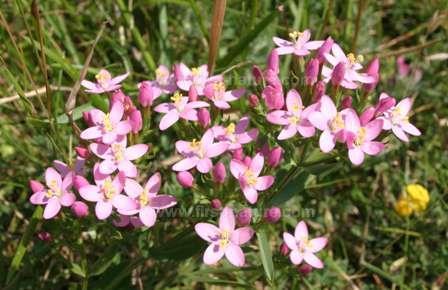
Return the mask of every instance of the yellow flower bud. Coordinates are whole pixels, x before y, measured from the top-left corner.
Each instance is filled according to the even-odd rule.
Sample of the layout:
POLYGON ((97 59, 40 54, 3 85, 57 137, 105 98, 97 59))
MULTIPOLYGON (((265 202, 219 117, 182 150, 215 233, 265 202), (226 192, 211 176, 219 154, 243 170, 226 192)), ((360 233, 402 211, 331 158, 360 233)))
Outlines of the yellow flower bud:
POLYGON ((409 199, 412 204, 412 205, 416 212, 420 212, 425 210, 426 209, 430 199, 427 189, 422 186, 418 184, 410 184, 406 186, 406 190, 409 199))
POLYGON ((395 205, 395 210, 399 216, 406 217, 412 214, 413 209, 408 199, 401 197, 397 202, 395 205))

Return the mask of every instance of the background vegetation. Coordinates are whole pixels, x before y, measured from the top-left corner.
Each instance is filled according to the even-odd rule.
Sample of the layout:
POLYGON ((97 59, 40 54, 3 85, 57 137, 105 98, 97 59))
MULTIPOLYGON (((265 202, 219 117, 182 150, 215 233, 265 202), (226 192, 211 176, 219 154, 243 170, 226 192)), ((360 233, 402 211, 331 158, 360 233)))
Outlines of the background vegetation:
MULTIPOLYGON (((63 113, 70 90, 78 79, 85 60, 104 21, 108 23, 94 51, 88 77, 104 66, 115 73, 132 72, 123 88, 135 98, 137 82, 154 77, 154 69, 160 63, 168 65, 181 61, 192 66, 207 63, 209 29, 211 21, 212 1, 176 0, 39 1, 33 7, 28 0, 5 0, 0 5, 0 210, 0 284, 6 289, 217 289, 222 286, 247 289, 264 287, 294 289, 376 289, 396 287, 403 289, 442 289, 448 285, 448 206, 448 96, 448 1, 381 0, 311 1, 228 0, 217 62, 216 73, 232 67, 233 81, 249 86, 251 65, 264 63, 268 52, 273 47, 272 36, 285 36, 289 30, 310 28, 316 39, 330 35, 346 49, 363 54, 367 60, 378 54, 381 61, 381 82, 376 91, 386 91, 400 99, 406 96, 416 97, 414 123, 424 134, 405 145, 392 139, 388 151, 377 158, 370 158, 361 168, 354 168, 342 160, 323 167, 310 167, 288 186, 290 198, 283 207, 298 210, 295 215, 286 216, 282 224, 268 232, 273 250, 278 248, 281 229, 303 218, 311 222, 312 232, 329 233, 331 241, 323 256, 327 267, 304 277, 275 250, 274 282, 268 282, 261 263, 237 270, 226 264, 215 268, 202 266, 200 252, 203 245, 191 232, 193 221, 177 220, 161 223, 149 231, 118 230, 109 224, 96 222, 93 217, 80 222, 69 216, 43 223, 39 218, 41 211, 29 203, 28 180, 42 176, 43 171, 55 159, 69 162, 74 155, 72 148, 78 141, 63 113), (392 209, 405 185, 412 182, 422 184, 429 190, 431 201, 424 214, 403 219, 392 209), (398 76, 395 58, 404 55, 412 68, 410 75, 398 76), (36 234, 43 231, 51 232, 52 242, 39 241, 36 234)), ((162 170, 166 185, 164 189, 181 199, 192 201, 196 195, 181 189, 160 162, 173 154, 173 136, 165 135, 159 138, 146 128, 141 140, 155 145, 153 153, 145 157, 141 170, 162 170)), ((79 92, 76 105, 101 105, 101 101, 79 92)), ((248 250, 249 261, 259 261, 256 241, 248 250)), ((287 78, 289 58, 282 65, 282 75, 287 78)))

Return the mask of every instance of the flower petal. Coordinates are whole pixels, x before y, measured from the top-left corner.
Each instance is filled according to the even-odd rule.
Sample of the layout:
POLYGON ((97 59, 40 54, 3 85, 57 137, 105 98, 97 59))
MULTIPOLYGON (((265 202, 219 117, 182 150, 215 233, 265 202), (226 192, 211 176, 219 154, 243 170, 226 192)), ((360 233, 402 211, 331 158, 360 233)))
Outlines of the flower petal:
POLYGON ((327 244, 328 240, 326 237, 320 237, 312 239, 309 242, 309 250, 314 253, 319 251, 323 249, 327 244))
POLYGON ((61 205, 58 199, 59 198, 53 197, 49 199, 47 204, 46 205, 44 210, 43 217, 45 219, 50 219, 57 215, 59 212, 61 208, 61 205))
POLYGON ((238 246, 231 243, 226 247, 225 251, 225 255, 229 262, 233 265, 237 267, 241 267, 244 266, 245 262, 245 257, 242 249, 238 246))
POLYGON ((214 225, 207 223, 199 223, 195 225, 195 230, 198 235, 204 240, 208 242, 212 242, 217 241, 218 238, 219 240, 220 232, 219 228, 214 225))
POLYGON ((234 213, 232 209, 228 207, 225 207, 222 211, 219 220, 219 226, 220 230, 225 230, 229 232, 233 232, 235 228, 235 218, 234 213))
POLYGON ((156 211, 153 209, 149 207, 145 207, 141 209, 139 213, 139 217, 142 223, 147 227, 151 227, 155 224, 157 217, 156 211))
POLYGON ((213 243, 209 245, 204 253, 203 258, 203 262, 208 265, 213 265, 217 263, 224 255, 224 252, 219 245, 220 244, 214 243, 213 243))
POLYGON ((272 176, 260 176, 262 177, 258 177, 255 185, 255 189, 258 191, 263 191, 271 187, 274 182, 274 177, 272 176))
POLYGON ((162 117, 162 118, 159 125, 159 129, 163 131, 170 127, 179 120, 179 115, 177 111, 176 110, 172 110, 170 111, 162 117))
POLYGON ((305 252, 304 257, 305 262, 311 266, 315 268, 316 268, 320 269, 324 267, 323 263, 317 256, 310 252, 305 252))
POLYGON ((138 144, 126 148, 125 154, 125 158, 129 160, 134 160, 139 158, 145 154, 146 153, 148 149, 148 145, 144 144, 138 144))
POLYGON ((308 229, 306 224, 304 221, 300 221, 296 226, 294 234, 295 238, 297 241, 301 241, 308 240, 308 229))
POLYGON ((254 233, 254 230, 250 227, 241 227, 232 232, 231 236, 231 240, 234 244, 239 245, 241 245, 247 243, 252 237, 254 233))
POLYGON ((297 250, 298 249, 297 242, 296 238, 294 236, 287 232, 284 232, 283 235, 283 239, 286 244, 287 245, 289 249, 293 250, 297 250))
POLYGON ((107 218, 111 215, 112 211, 112 203, 108 202, 105 202, 101 200, 97 202, 95 208, 95 213, 97 217, 99 220, 103 220, 107 218))
POLYGON ((304 258, 302 253, 297 250, 292 250, 290 254, 290 258, 291 262, 295 265, 300 265, 298 264, 302 263, 303 259, 304 258))

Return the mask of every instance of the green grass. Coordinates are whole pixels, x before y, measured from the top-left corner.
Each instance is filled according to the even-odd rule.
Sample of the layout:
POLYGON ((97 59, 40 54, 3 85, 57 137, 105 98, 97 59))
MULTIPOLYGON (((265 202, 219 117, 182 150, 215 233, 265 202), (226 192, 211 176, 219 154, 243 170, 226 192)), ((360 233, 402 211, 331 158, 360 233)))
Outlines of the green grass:
MULTIPOLYGON (((447 1, 353 1, 276 1, 258 0, 244 1, 228 0, 217 60, 216 73, 232 68, 233 81, 248 80, 252 64, 264 65, 267 54, 273 46, 272 35, 285 36, 289 30, 310 28, 314 35, 331 36, 347 50, 352 49, 368 58, 379 55, 381 59, 381 82, 376 92, 386 91, 399 98, 416 97, 414 123, 424 134, 405 145, 391 138, 387 152, 376 158, 369 158, 361 168, 354 168, 341 158, 323 166, 312 164, 303 167, 271 202, 299 210, 312 216, 286 216, 281 224, 264 228, 245 250, 248 261, 256 261, 246 268, 236 269, 227 264, 206 268, 201 261, 202 244, 191 231, 193 221, 161 222, 149 231, 121 231, 106 223, 98 223, 92 216, 80 222, 67 215, 45 223, 40 220, 41 212, 29 203, 28 180, 40 178, 44 170, 55 159, 68 161, 75 155, 72 145, 77 144, 76 131, 64 115, 70 92, 82 75, 84 64, 103 23, 105 28, 95 48, 87 72, 89 78, 103 66, 116 74, 131 71, 124 87, 134 98, 137 92, 136 82, 154 77, 154 68, 160 63, 170 65, 181 61, 191 66, 207 63, 209 29, 211 22, 212 1, 177 0, 39 1, 40 17, 33 17, 30 0, 4 1, 0 8, 0 165, 0 286, 6 289, 138 289, 141 282, 146 289, 222 289, 226 286, 242 289, 266 286, 272 289, 342 289, 346 288, 373 289, 442 289, 448 285, 448 231, 448 81, 447 35, 448 9, 447 1), (301 218, 311 221, 312 233, 329 233, 331 241, 323 255, 326 267, 303 278, 278 251, 281 232, 301 218), (429 189, 431 200, 428 208, 423 214, 404 219, 395 214, 393 207, 405 185, 412 182, 419 183, 429 189), (417 82, 411 77, 401 78, 396 76, 395 57, 403 54, 409 60, 414 71, 421 70, 422 78, 417 82), (39 231, 50 231, 54 240, 48 244, 36 238, 39 231), (47 93, 33 94, 36 89, 52 87, 47 93), (359 3, 364 3, 358 23, 359 3), (4 99, 17 95, 13 101, 4 99)), ((199 197, 176 186, 174 176, 160 163, 174 153, 173 141, 185 134, 179 129, 159 138, 149 130, 143 131, 142 140, 155 145, 154 153, 145 156, 140 169, 147 171, 162 170, 165 181, 164 190, 187 202, 199 197)), ((80 90, 76 95, 76 107, 89 103, 97 106, 101 99, 93 99, 80 90)), ((79 109, 72 114, 75 121, 81 117, 79 109)))

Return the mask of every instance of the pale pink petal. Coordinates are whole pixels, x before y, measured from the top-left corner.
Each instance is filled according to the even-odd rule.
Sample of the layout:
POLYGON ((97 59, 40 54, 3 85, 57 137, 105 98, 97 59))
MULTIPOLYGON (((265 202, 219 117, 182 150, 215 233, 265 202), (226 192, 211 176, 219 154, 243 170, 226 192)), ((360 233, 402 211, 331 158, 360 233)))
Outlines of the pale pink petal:
POLYGON ((355 165, 360 165, 364 160, 364 153, 361 149, 360 147, 355 147, 351 149, 349 149, 349 153, 348 151, 350 161, 355 165))
POLYGON ((322 131, 326 130, 328 127, 328 118, 322 113, 317 111, 313 111, 315 112, 311 112, 308 116, 308 119, 312 125, 322 131))
POLYGON ((154 112, 155 111, 159 113, 167 113, 172 110, 176 108, 175 107, 172 103, 163 103, 158 105, 154 108, 154 112))
POLYGON ((224 97, 225 100, 228 101, 234 101, 238 99, 245 94, 246 90, 243 88, 239 88, 241 89, 237 89, 225 92, 224 97))
POLYGON ((325 41, 310 41, 306 43, 305 42, 304 47, 309 50, 314 50, 320 48, 324 42, 325 41))
POLYGON ((113 132, 109 132, 102 135, 102 142, 106 144, 111 144, 117 141, 118 136, 117 135, 115 131, 111 131, 113 132))
POLYGON ((269 123, 280 125, 288 125, 289 123, 288 118, 288 114, 286 111, 280 110, 276 110, 267 114, 267 119, 269 123))
POLYGON ((317 256, 310 252, 305 252, 304 257, 305 262, 311 266, 315 268, 316 268, 320 269, 324 267, 323 263, 317 256))
POLYGON ((159 129, 163 131, 170 127, 179 120, 179 115, 177 111, 176 110, 172 110, 170 111, 162 117, 162 118, 159 125, 159 129))
POLYGON ((222 211, 220 215, 219 222, 219 227, 221 231, 223 230, 227 231, 231 233, 234 231, 235 227, 235 218, 234 213, 232 209, 228 207, 225 207, 222 211))
POLYGON ((277 37, 273 37, 273 39, 272 39, 274 43, 278 46, 289 46, 293 45, 293 43, 284 39, 277 37))
POLYGON ((312 239, 309 242, 309 250, 314 253, 315 253, 321 250, 327 245, 328 239, 324 237, 320 237, 312 239))
MULTIPOLYGON (((301 135, 306 138, 312 137, 315 133, 315 128, 311 126, 305 125, 303 125, 304 122, 301 123, 301 124, 297 126, 297 129, 300 134, 301 135)), ((310 124, 309 123, 309 122, 306 122, 306 123, 310 124)))
POLYGON ((142 186, 136 181, 132 179, 128 178, 127 178, 125 182, 124 189, 127 195, 133 198, 137 198, 143 191, 144 190, 142 186))
POLYGON ((277 138, 279 140, 285 140, 290 138, 296 135, 297 131, 297 127, 294 125, 287 125, 280 133, 277 138))
POLYGON ((361 148, 364 153, 371 155, 377 155, 384 150, 385 145, 383 143, 374 141, 369 141, 362 144, 361 148))
POLYGON ((295 50, 293 46, 285 46, 281 47, 278 47, 275 49, 279 56, 280 55, 292 54, 294 51, 295 50))
POLYGON ((346 58, 345 54, 341 48, 338 44, 334 43, 332 47, 332 52, 335 57, 338 61, 339 62, 347 62, 347 58, 346 58))
POLYGON ((231 243, 226 247, 225 251, 225 255, 229 262, 233 265, 237 267, 241 267, 244 266, 245 262, 245 257, 242 249, 238 246, 231 243))
POLYGON ((111 160, 105 160, 100 163, 99 168, 100 173, 105 174, 103 175, 108 175, 112 173, 117 169, 117 165, 111 160))
POLYGON ((299 265, 303 260, 303 254, 297 250, 292 250, 290 254, 290 258, 291 262, 295 265, 299 265))
POLYGON ((111 153, 110 146, 104 144, 98 143, 91 143, 89 146, 90 151, 94 153, 97 156, 102 159, 105 159, 108 153, 109 155, 110 151, 111 153))
POLYGON ((39 205, 45 204, 48 202, 48 198, 46 196, 46 191, 39 191, 35 193, 30 197, 30 201, 32 204, 39 205))
POLYGON ((296 91, 297 90, 292 89, 287 93, 286 100, 286 104, 288 111, 292 112, 301 111, 302 109, 302 102, 300 94, 296 91))
POLYGON ((137 176, 137 168, 131 161, 127 160, 124 160, 118 164, 118 169, 119 171, 124 173, 126 177, 130 177, 133 178, 137 176))
POLYGON ((298 248, 297 241, 294 236, 289 233, 285 232, 283 234, 283 239, 286 244, 290 250, 297 250, 298 248))
POLYGON ((224 256, 224 252, 221 248, 218 243, 213 243, 209 245, 204 253, 203 258, 203 262, 208 265, 213 265, 215 264, 224 256))
POLYGON ((174 196, 161 194, 161 195, 154 196, 150 198, 150 203, 149 203, 151 208, 157 209, 159 210, 169 208, 175 205, 176 205, 177 202, 175 197, 174 196))
POLYGON ((225 152, 228 148, 228 146, 229 146, 227 142, 218 142, 214 144, 208 146, 206 150, 206 156, 210 158, 212 158, 220 155, 225 152))
POLYGON ((128 77, 129 73, 127 71, 127 73, 120 75, 117 76, 111 79, 110 83, 114 85, 116 85, 120 83, 125 79, 128 77))
POLYGON ((232 159, 230 163, 230 170, 233 176, 237 179, 239 179, 241 175, 243 175, 246 170, 247 170, 247 166, 243 163, 238 160, 234 159, 232 159))
POLYGON ((134 160, 139 158, 145 154, 146 153, 148 149, 148 145, 144 144, 138 144, 126 148, 125 154, 125 158, 129 160, 134 160))
POLYGON ((368 141, 375 139, 381 132, 383 127, 383 121, 380 119, 376 119, 366 124, 365 129, 366 130, 365 135, 365 140, 368 141))
POLYGON ((153 209, 149 207, 145 207, 141 209, 139 213, 139 217, 142 223, 147 227, 151 227, 155 224, 157 217, 156 211, 153 209))
POLYGON ((306 224, 304 221, 300 221, 296 226, 294 234, 295 239, 298 241, 303 241, 308 240, 308 229, 306 224))
POLYGON ((401 124, 401 128, 406 132, 414 136, 420 136, 421 134, 420 130, 410 123, 408 122, 406 122, 401 124))
POLYGON ((101 200, 96 203, 95 210, 96 217, 100 220, 103 220, 107 218, 111 215, 112 211, 112 203, 108 202, 105 202, 101 200))
POLYGON ((410 112, 413 102, 413 100, 412 99, 408 97, 400 101, 396 106, 396 107, 400 109, 400 113, 404 116, 408 115, 409 111, 410 112))
POLYGON ((70 206, 75 202, 76 198, 76 197, 73 193, 69 192, 64 192, 59 199, 61 205, 66 207, 70 206))
POLYGON ((249 203, 254 204, 257 202, 258 196, 258 192, 252 187, 246 186, 242 188, 243 192, 243 193, 245 197, 248 201, 249 203))
POLYGON ((255 129, 255 128, 248 131, 238 135, 238 143, 243 144, 245 144, 253 141, 257 139, 258 133, 258 129, 255 129))
POLYGON ((198 164, 199 160, 199 158, 195 156, 194 157, 186 158, 180 161, 173 165, 172 170, 177 171, 187 171, 194 167, 198 164))
POLYGON ((150 196, 153 196, 157 194, 160 189, 161 185, 161 176, 159 172, 157 172, 150 177, 145 185, 145 188, 150 196))
POLYGON ((232 232, 231 236, 231 240, 234 244, 238 245, 242 245, 248 242, 252 237, 254 233, 254 230, 250 227, 241 227, 232 232))
POLYGON ((210 106, 207 102, 201 101, 195 101, 188 103, 186 106, 186 108, 193 109, 208 107, 210 106))
POLYGON ((206 148, 213 143, 214 137, 214 135, 213 130, 209 129, 204 133, 204 134, 201 139, 201 145, 206 148))
POLYGON ((220 230, 214 225, 207 223, 199 223, 195 225, 195 230, 198 235, 204 240, 208 242, 212 242, 217 240, 219 238, 220 234, 220 230))
POLYGON ((98 88, 97 84, 87 80, 82 80, 80 84, 84 87, 88 89, 88 90, 92 90, 93 91, 97 89, 98 88))
POLYGON ((112 199, 112 205, 119 210, 127 211, 134 210, 137 208, 137 205, 135 201, 131 198, 125 195, 120 194, 116 194, 112 199))
POLYGON ((114 102, 111 108, 109 117, 112 124, 118 123, 122 118, 124 113, 124 108, 122 103, 120 102, 114 102))
POLYGON ((45 177, 47 187, 54 190, 59 189, 62 187, 62 180, 61 176, 54 168, 50 167, 48 168, 47 168, 45 172, 45 177))
POLYGON ((59 198, 53 197, 49 199, 47 204, 46 205, 44 210, 43 217, 45 219, 50 219, 57 215, 59 212, 61 208, 61 205, 58 199, 59 198))
POLYGON ((82 186, 79 190, 79 192, 82 198, 88 201, 92 202, 96 202, 100 200, 101 196, 99 192, 99 188, 97 186, 91 185, 84 185, 86 186, 82 186))
POLYGON ((213 102, 216 107, 224 110, 231 108, 230 103, 229 105, 226 101, 222 100, 216 100, 213 102))
POLYGON ((121 121, 116 124, 115 129, 116 133, 120 135, 125 135, 129 133, 131 131, 132 127, 129 122, 129 121, 125 120, 127 121, 121 121))
POLYGON ((54 160, 53 162, 53 166, 62 176, 66 176, 71 170, 64 162, 58 160, 54 160))
POLYGON ((175 145, 177 152, 184 155, 192 152, 191 146, 191 142, 183 141, 184 140, 180 140, 176 142, 175 145))
POLYGON ((319 139, 319 146, 321 150, 325 153, 332 151, 335 146, 335 140, 334 135, 328 130, 324 130, 326 131, 323 131, 319 139))
POLYGON ((395 136, 399 138, 401 140, 405 142, 407 142, 409 141, 408 137, 405 133, 402 128, 395 126, 394 127, 393 125, 392 130, 395 136))
POLYGON ((249 167, 255 176, 259 176, 263 168, 264 163, 264 159, 262 155, 263 154, 257 153, 252 160, 252 161, 249 167))
POLYGON ((197 110, 189 108, 185 108, 180 114, 180 118, 182 118, 189 121, 197 121, 198 119, 198 115, 197 110))
POLYGON ((203 158, 202 160, 201 158, 197 164, 197 167, 198 171, 204 174, 209 173, 213 166, 211 159, 209 158, 203 158))
POLYGON ((263 177, 258 177, 255 185, 255 189, 258 191, 263 191, 271 187, 274 182, 274 177, 272 176, 261 176, 263 177))

